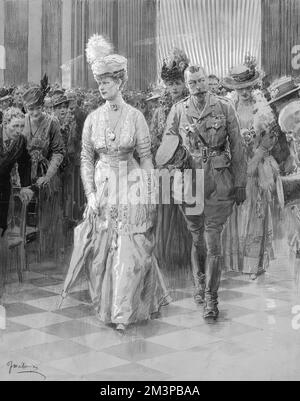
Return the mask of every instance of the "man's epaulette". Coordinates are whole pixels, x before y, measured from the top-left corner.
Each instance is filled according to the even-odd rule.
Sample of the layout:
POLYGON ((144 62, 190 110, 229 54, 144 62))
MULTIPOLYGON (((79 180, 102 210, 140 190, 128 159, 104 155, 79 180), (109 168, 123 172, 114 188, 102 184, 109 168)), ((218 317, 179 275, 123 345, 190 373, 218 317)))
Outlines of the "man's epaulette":
POLYGON ((226 103, 232 103, 232 100, 223 96, 215 95, 216 98, 220 101, 224 101, 226 103))

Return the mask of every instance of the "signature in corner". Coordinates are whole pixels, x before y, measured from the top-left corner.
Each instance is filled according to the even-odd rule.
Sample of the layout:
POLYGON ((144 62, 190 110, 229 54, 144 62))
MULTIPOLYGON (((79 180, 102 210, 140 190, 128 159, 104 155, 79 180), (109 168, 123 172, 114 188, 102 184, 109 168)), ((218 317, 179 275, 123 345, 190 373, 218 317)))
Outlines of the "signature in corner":
POLYGON ((9 374, 15 373, 20 374, 24 374, 28 373, 35 374, 40 376, 45 380, 46 380, 46 376, 40 372, 38 366, 26 364, 25 362, 18 363, 12 362, 14 361, 9 361, 7 364, 9 370, 9 374))

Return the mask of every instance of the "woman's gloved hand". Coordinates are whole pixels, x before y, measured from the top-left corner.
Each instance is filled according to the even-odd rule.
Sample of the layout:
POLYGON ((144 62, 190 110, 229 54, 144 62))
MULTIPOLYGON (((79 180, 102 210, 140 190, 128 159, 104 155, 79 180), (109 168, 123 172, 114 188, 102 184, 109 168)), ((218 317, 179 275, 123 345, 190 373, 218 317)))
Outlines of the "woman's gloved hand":
POLYGON ((98 214, 99 210, 99 207, 97 202, 96 195, 95 193, 91 193, 88 197, 88 206, 92 211, 94 214, 98 214))

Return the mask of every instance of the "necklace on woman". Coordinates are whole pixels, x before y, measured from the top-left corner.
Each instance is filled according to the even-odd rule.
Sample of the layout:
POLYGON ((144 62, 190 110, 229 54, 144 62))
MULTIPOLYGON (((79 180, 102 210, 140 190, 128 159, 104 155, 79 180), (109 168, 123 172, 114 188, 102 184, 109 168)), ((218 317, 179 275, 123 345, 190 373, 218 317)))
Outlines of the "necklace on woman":
POLYGON ((121 111, 120 115, 115 124, 113 128, 109 127, 108 126, 107 132, 107 136, 109 140, 113 142, 116 138, 116 134, 115 132, 118 125, 120 121, 123 114, 123 104, 120 109, 121 111))
POLYGON ((117 111, 122 107, 120 105, 114 104, 110 104, 109 106, 111 110, 116 111, 117 111))

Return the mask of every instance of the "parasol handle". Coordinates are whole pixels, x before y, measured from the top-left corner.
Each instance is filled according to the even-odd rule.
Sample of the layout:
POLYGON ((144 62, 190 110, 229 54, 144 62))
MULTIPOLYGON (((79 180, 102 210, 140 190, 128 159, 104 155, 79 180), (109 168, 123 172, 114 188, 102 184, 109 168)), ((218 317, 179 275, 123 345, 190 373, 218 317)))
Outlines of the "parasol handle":
POLYGON ((62 305, 64 301, 64 298, 65 300, 67 294, 66 294, 64 290, 61 294, 61 298, 58 306, 58 309, 61 309, 62 305))

